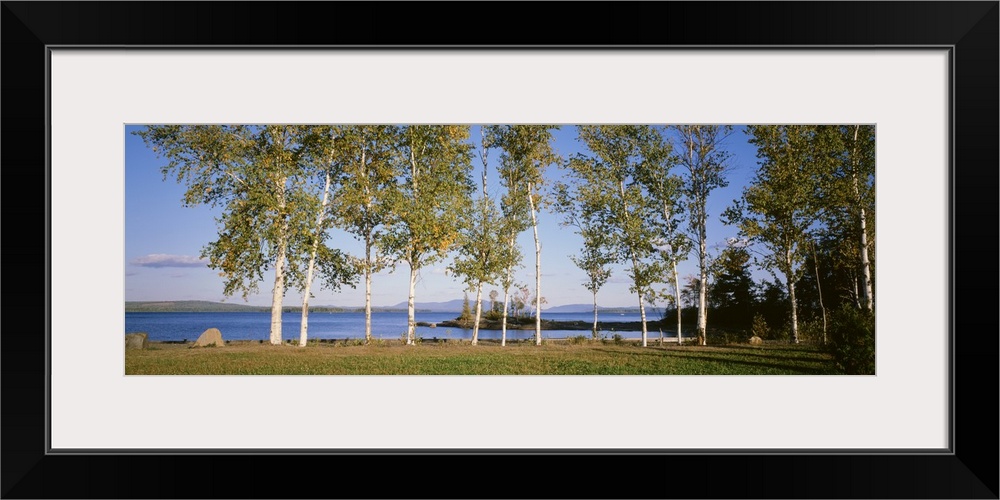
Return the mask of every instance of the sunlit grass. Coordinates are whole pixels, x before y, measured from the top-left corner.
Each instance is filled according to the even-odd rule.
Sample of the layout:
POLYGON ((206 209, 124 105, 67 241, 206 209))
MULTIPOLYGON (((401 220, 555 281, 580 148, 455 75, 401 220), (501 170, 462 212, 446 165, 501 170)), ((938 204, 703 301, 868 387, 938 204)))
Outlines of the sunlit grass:
POLYGON ((371 346, 318 343, 302 348, 289 345, 274 346, 249 342, 235 342, 220 348, 190 348, 186 345, 170 344, 154 344, 154 349, 126 351, 125 366, 126 374, 257 375, 630 375, 708 374, 719 375, 833 374, 837 373, 830 357, 817 346, 802 345, 728 346, 701 346, 651 345, 645 348, 636 345, 593 342, 574 344, 549 340, 541 347, 528 342, 510 344, 504 348, 490 342, 475 346, 468 343, 424 343, 408 346, 393 341, 371 346))

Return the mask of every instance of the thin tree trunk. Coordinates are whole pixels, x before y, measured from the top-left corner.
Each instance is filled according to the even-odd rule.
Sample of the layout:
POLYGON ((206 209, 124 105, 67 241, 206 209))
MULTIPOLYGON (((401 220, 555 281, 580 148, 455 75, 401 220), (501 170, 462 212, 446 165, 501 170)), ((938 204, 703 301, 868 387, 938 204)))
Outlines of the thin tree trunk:
POLYGON ((704 234, 701 234, 699 244, 699 298, 697 327, 699 342, 702 346, 707 345, 707 280, 706 257, 706 244, 704 234))
POLYGON ((641 321, 642 329, 642 336, 641 343, 642 347, 647 347, 647 328, 645 311, 644 306, 643 294, 638 292, 639 300, 639 305, 641 321))
POLYGON ((694 137, 696 129, 692 127, 687 129, 687 134, 689 150, 689 168, 693 178, 698 172, 695 193, 696 214, 696 229, 698 234, 699 254, 699 273, 698 310, 696 327, 698 344, 703 346, 707 345, 707 317, 706 296, 707 282, 706 257, 705 210, 706 196, 702 191, 704 179, 700 178, 703 174, 701 169, 695 167, 694 154, 694 137))
POLYGON ((855 275, 853 275, 852 278, 853 289, 852 298, 855 303, 856 308, 861 309, 862 307, 858 285, 858 277, 855 275))
POLYGON ((681 291, 679 277, 677 270, 677 259, 673 259, 672 263, 673 265, 673 274, 675 285, 675 302, 677 310, 677 341, 678 345, 682 345, 682 319, 681 314, 682 314, 681 291))
MULTIPOLYGON (((504 304, 501 321, 502 332, 501 343, 502 347, 506 345, 507 317, 508 319, 509 301, 510 295, 509 290, 509 286, 505 286, 504 291, 504 304)), ((513 263, 506 268, 506 278, 504 283, 510 284, 512 281, 513 263)), ((508 243, 512 252, 516 241, 516 235, 511 234, 508 243)))
POLYGON ((862 276, 864 295, 864 306, 868 311, 872 311, 874 307, 874 297, 870 266, 871 266, 868 251, 868 245, 866 223, 866 213, 863 207, 860 210, 860 236, 862 271, 862 276))
POLYGON ((316 256, 318 251, 319 241, 322 234, 322 226, 326 210, 331 179, 329 172, 326 172, 325 183, 320 211, 317 217, 315 238, 312 245, 302 300, 302 307, 299 346, 304 348, 307 343, 308 313, 308 305, 311 287, 313 281, 314 275, 316 256))
POLYGON ((814 261, 814 265, 817 283, 817 288, 823 323, 823 344, 827 344, 827 318, 825 306, 823 302, 818 261, 818 255, 814 246, 813 245, 814 261))
POLYGON ((371 313, 372 315, 371 302, 372 266, 371 261, 371 243, 369 234, 366 239, 365 288, 365 343, 368 344, 371 340, 371 313))
POLYGON ((799 342, 797 323, 797 303, 795 295, 795 285, 792 276, 792 263, 790 251, 786 253, 786 263, 787 267, 786 278, 786 285, 788 289, 791 308, 791 335, 793 343, 798 344, 799 342))
POLYGON ((540 284, 540 245, 537 226, 536 209, 532 195, 533 183, 528 183, 528 189, 529 205, 530 205, 534 239, 535 249, 535 277, 536 285, 535 294, 536 298, 535 313, 536 324, 535 333, 535 339, 536 345, 541 345, 541 330, 540 307, 541 303, 540 284))
POLYGON ((481 315, 482 284, 480 281, 477 285, 476 307, 475 318, 475 322, 473 327, 473 331, 472 344, 476 346, 478 339, 478 334, 481 315))
POLYGON ((598 340, 598 312, 597 293, 595 292, 593 293, 594 303, 594 319, 592 332, 592 336, 594 340, 598 340))
MULTIPOLYGON (((365 242, 365 325, 365 345, 369 344, 372 340, 371 327, 371 301, 372 265, 371 253, 373 245, 372 238, 373 227, 368 225, 367 220, 362 227, 366 227, 365 242)), ((365 215, 369 215, 372 210, 373 198, 370 191, 370 182, 367 161, 367 146, 363 146, 361 152, 361 171, 365 180, 364 188, 365 204, 365 215)))
POLYGON ((416 268, 411 261, 410 270, 410 276, 408 302, 408 316, 407 345, 413 345, 415 334, 415 314, 414 299, 416 278, 417 276, 416 268))
POLYGON ((287 250, 287 242, 288 224, 287 217, 284 213, 285 209, 285 190, 284 181, 278 184, 279 208, 279 215, 282 219, 277 245, 278 249, 275 265, 275 278, 272 296, 270 344, 279 346, 282 342, 282 305, 285 288, 285 279, 284 272, 287 250))
POLYGON ((857 142, 860 125, 856 125, 854 133, 855 153, 855 164, 852 170, 852 180, 854 193, 856 202, 860 210, 859 214, 860 220, 860 256, 862 267, 863 289, 864 295, 863 306, 869 311, 873 311, 873 290, 871 278, 870 263, 868 252, 866 212, 860 194, 859 181, 857 172, 858 168, 857 151, 857 142))
MULTIPOLYGON (((506 346, 506 341, 507 321, 509 302, 509 290, 505 288, 504 297, 504 308, 503 308, 501 325, 502 329, 501 346, 506 346)), ((509 277, 509 271, 508 274, 509 277)))
POLYGON ((276 258, 275 269, 275 279, 272 294, 270 341, 271 345, 280 345, 282 341, 282 304, 284 293, 284 271, 286 252, 286 244, 284 234, 279 237, 278 246, 278 254, 276 258))
MULTIPOLYGON (((643 300, 643 294, 640 289, 637 293, 639 301, 642 329, 642 347, 647 347, 647 330, 643 300)), ((623 212, 627 224, 629 220, 628 203, 627 205, 624 181, 619 180, 619 187, 623 208, 623 212)), ((638 262, 635 255, 635 253, 630 247, 629 251, 631 257, 633 268, 633 275, 637 277, 638 275, 638 262)), ((636 283, 636 288, 639 289, 638 283, 636 283)))

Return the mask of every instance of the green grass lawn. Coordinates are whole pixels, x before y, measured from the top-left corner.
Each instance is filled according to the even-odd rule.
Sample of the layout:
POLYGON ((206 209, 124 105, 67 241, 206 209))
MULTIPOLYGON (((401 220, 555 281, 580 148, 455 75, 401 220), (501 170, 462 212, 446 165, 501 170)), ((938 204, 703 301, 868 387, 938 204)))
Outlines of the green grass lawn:
POLYGON ((594 342, 573 343, 548 339, 544 345, 536 346, 532 343, 516 343, 503 347, 487 341, 475 346, 468 343, 423 343, 411 346, 401 345, 398 341, 366 346, 347 343, 313 343, 303 348, 288 345, 274 346, 252 342, 234 342, 224 347, 191 348, 187 345, 151 343, 148 350, 126 350, 125 371, 127 375, 168 375, 177 374, 210 375, 672 375, 708 374, 712 375, 789 374, 804 375, 837 374, 831 358, 819 346, 807 345, 767 344, 763 346, 735 345, 712 346, 676 345, 659 346, 653 342, 646 349, 627 341, 621 344, 594 342))

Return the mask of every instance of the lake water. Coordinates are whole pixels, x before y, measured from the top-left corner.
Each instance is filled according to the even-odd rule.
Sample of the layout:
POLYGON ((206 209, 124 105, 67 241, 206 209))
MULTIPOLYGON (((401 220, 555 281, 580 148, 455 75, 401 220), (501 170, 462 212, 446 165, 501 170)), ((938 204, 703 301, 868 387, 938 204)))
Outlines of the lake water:
MULTIPOLYGON (((202 312, 196 313, 126 312, 125 317, 125 333, 147 332, 151 341, 194 341, 206 328, 218 328, 226 340, 269 340, 270 312, 202 312)), ((364 312, 347 312, 343 313, 310 313, 308 319, 308 338, 337 339, 364 337, 364 312)), ((407 316, 406 312, 372 312, 372 337, 388 340, 399 339, 406 332, 407 316)), ((417 327, 417 335, 426 339, 471 339, 472 329, 440 327, 417 327)), ((298 340, 301 313, 283 313, 282 339, 298 340)), ((543 313, 541 318, 558 321, 583 321, 592 323, 593 313, 543 313)), ((415 319, 419 322, 438 323, 456 318, 457 313, 415 313, 415 319)), ((601 322, 623 322, 640 321, 639 314, 604 313, 598 317, 601 322)), ((591 331, 542 330, 543 338, 562 338, 579 335, 589 336, 591 331)), ((533 330, 507 330, 507 339, 530 339, 535 334, 533 330)), ((601 331, 609 337, 618 332, 625 338, 639 338, 642 332, 636 331, 615 332, 605 329, 601 331)), ((500 339, 500 330, 480 330, 479 338, 500 339)), ((649 328, 649 338, 659 338, 658 329, 649 328)), ((664 337, 676 337, 675 330, 664 330, 664 337)), ((647 315, 647 320, 658 319, 647 315)))

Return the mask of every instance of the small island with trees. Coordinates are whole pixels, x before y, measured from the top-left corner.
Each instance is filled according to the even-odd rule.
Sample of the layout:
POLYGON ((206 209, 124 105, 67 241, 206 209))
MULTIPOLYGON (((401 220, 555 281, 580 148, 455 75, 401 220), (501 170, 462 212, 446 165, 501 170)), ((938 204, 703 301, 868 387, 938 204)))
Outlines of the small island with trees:
MULTIPOLYGON (((478 125, 476 137, 470 125, 264 125, 148 125, 133 132, 161 161, 162 175, 184 185, 184 206, 207 205, 219 210, 217 239, 205 242, 201 256, 218 274, 223 295, 254 295, 265 281, 272 285, 270 308, 185 302, 192 311, 270 311, 269 336, 255 341, 228 340, 217 349, 194 349, 182 343, 154 343, 125 351, 126 374, 875 374, 875 126, 862 124, 727 126, 723 125, 478 125), (417 297, 420 272, 438 264, 467 290, 461 314, 432 326, 471 329, 468 341, 417 335, 417 297), (341 308, 310 306, 309 299, 316 288, 364 287, 364 323, 352 340, 320 341, 309 336, 309 312, 338 313, 341 308), (372 335, 374 275, 386 269, 408 272, 405 333, 387 341, 372 335), (539 216, 544 212, 583 240, 576 253, 566 256, 587 278, 581 283, 545 281, 541 257, 546 235, 539 231, 539 216), (725 142, 734 133, 745 134, 756 150, 756 171, 748 175, 740 196, 719 209, 708 202, 711 194, 729 185, 733 157, 725 142), (545 319, 545 288, 583 287, 593 299, 593 321, 545 319), (600 318, 599 295, 611 278, 626 279, 639 321, 613 322, 600 318), (580 151, 563 158, 552 145, 555 130, 574 130, 580 151), (708 234, 711 217, 739 232, 719 246, 708 234), (302 314, 296 341, 282 337, 282 312, 302 314), (331 234, 335 229, 361 243, 363 252, 350 254, 331 234), (533 283, 519 283, 514 274, 521 266, 533 270, 533 283), (547 339, 545 330, 580 330, 580 335, 547 339), (508 329, 533 331, 530 341, 509 339, 508 329), (301 292, 302 304, 284 305, 286 290, 301 292), (677 267, 689 259, 697 271, 684 279, 677 267), (522 249, 517 237, 530 232, 533 245, 522 249), (500 331, 498 338, 480 338, 480 330, 500 331), (754 270, 774 279, 754 280, 754 270), (637 332, 634 340, 614 332, 637 332)), ((166 302, 126 302, 127 311, 170 310, 166 302)))

